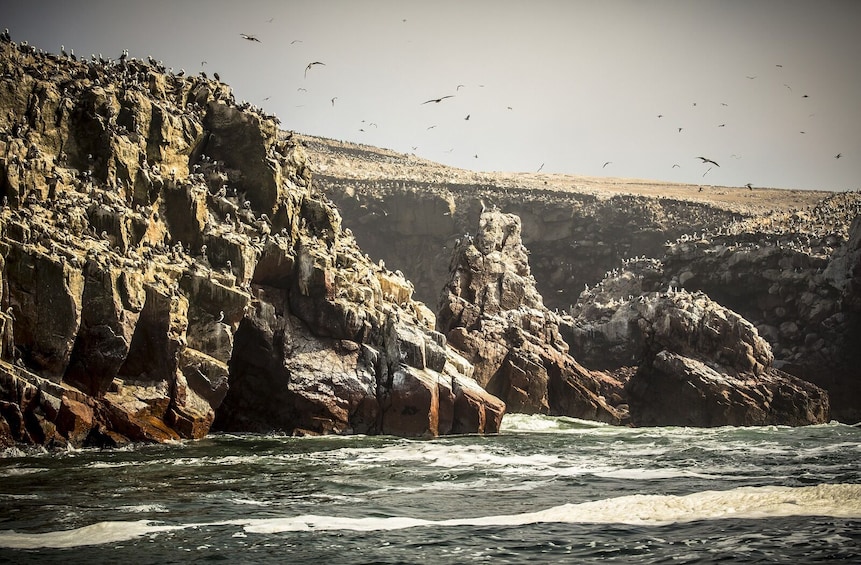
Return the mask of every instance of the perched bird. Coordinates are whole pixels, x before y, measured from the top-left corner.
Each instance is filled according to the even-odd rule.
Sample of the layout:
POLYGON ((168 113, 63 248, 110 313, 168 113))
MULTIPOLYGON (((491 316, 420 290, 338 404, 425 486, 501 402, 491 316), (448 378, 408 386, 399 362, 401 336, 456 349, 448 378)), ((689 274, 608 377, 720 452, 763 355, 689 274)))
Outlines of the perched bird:
POLYGON ((263 43, 255 36, 242 33, 240 33, 240 36, 244 39, 254 42, 259 42, 263 43))
POLYGON ((454 97, 454 95, 448 95, 435 99, 431 99, 424 102, 421 104, 427 104, 432 102, 435 103, 439 103, 443 100, 445 99, 454 97))
POLYGON ((706 163, 710 163, 714 165, 719 167, 720 165, 714 161, 710 159, 708 159, 704 157, 696 157, 700 159, 701 159, 704 164, 706 163))
POLYGON ((305 77, 307 77, 307 71, 311 69, 313 66, 317 65, 321 65, 325 66, 325 63, 319 62, 320 61, 316 61, 308 64, 305 69, 305 77))

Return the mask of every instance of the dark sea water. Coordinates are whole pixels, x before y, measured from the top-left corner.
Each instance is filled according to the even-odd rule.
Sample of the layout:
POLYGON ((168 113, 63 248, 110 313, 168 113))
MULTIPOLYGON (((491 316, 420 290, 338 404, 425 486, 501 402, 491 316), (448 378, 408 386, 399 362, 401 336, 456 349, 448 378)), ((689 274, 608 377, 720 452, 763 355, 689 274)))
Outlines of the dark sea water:
POLYGON ((234 563, 535 563, 547 562, 700 563, 861 563, 861 429, 836 423, 802 428, 621 428, 562 418, 507 415, 502 433, 491 437, 463 436, 421 440, 380 437, 299 438, 253 435, 215 435, 199 441, 106 451, 89 450, 48 453, 7 452, 0 460, 0 563, 184 563, 222 561, 234 563))

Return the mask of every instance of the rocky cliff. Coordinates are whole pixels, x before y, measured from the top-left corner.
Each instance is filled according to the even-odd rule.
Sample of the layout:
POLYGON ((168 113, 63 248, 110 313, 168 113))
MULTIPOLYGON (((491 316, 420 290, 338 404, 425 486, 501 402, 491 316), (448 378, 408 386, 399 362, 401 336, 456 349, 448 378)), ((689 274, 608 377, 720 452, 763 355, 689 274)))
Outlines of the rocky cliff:
MULTIPOLYGON (((545 303, 555 312, 588 311, 589 291, 599 286, 618 286, 615 302, 635 305, 642 294, 615 280, 633 260, 642 263, 643 293, 683 289, 692 294, 698 292, 752 324, 771 349, 774 359, 771 369, 815 383, 831 392, 831 417, 852 423, 861 420, 861 379, 857 347, 850 345, 859 342, 858 287, 859 259, 857 227, 861 194, 681 185, 624 179, 604 179, 537 174, 476 173, 442 167, 415 157, 369 147, 305 136, 303 140, 321 176, 321 184, 339 205, 359 241, 372 254, 398 264, 417 285, 417 294, 430 301, 449 280, 449 260, 457 242, 478 227, 482 210, 493 207, 521 218, 523 243, 528 250, 532 276, 545 303)), ((585 367, 632 375, 643 360, 642 335, 627 332, 628 343, 594 330, 600 319, 578 321, 593 332, 573 334, 562 323, 562 335, 571 345, 570 355, 585 367), (623 365, 612 365, 621 349, 628 356, 623 365)), ((817 408, 818 419, 827 412, 817 408)))
POLYGON ((497 431, 505 406, 470 379, 473 368, 434 329, 434 314, 413 296, 413 283, 362 253, 333 203, 314 186, 305 150, 288 134, 279 133, 278 120, 247 104, 237 104, 228 86, 204 76, 174 75, 155 61, 130 58, 81 60, 41 53, 31 46, 0 41, 0 269, 0 336, 0 441, 60 445, 114 445, 128 441, 157 441, 201 437, 212 429, 296 433, 386 433, 412 436, 497 431))
POLYGON ((623 385, 619 380, 584 368, 568 355, 568 347, 559 332, 560 318, 545 307, 531 274, 526 249, 522 243, 520 219, 516 216, 495 211, 481 213, 477 234, 457 240, 451 264, 451 278, 442 292, 439 313, 439 326, 453 346, 459 349, 475 367, 474 377, 487 390, 505 401, 510 412, 564 415, 619 424, 627 420, 626 410, 622 407, 623 385))

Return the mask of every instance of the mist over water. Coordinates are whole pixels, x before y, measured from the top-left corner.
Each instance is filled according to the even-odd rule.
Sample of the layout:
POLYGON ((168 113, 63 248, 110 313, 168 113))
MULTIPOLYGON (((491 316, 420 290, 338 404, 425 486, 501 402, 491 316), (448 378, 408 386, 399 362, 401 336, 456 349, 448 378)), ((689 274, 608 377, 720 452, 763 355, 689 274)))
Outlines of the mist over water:
POLYGON ((85 450, 56 454, 9 452, 0 461, 0 559, 14 562, 123 561, 161 563, 212 559, 264 562, 396 563, 530 562, 569 559, 585 562, 612 559, 646 562, 717 560, 781 562, 850 562, 861 558, 861 429, 839 424, 793 428, 622 428, 565 418, 507 415, 500 435, 411 440, 382 436, 296 438, 274 435, 214 435, 200 441, 105 451, 85 450))

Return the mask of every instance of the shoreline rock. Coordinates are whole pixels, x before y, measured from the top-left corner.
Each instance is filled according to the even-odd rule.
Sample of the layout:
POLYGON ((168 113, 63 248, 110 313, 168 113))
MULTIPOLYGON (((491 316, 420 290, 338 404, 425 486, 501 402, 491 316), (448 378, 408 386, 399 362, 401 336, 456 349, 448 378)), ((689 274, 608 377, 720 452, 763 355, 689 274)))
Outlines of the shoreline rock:
POLYGON ((228 86, 204 76, 178 76, 154 62, 125 57, 113 62, 75 61, 4 41, 0 43, 0 253, 2 260, 0 330, 0 443, 27 443, 51 446, 113 446, 131 442, 200 438, 215 429, 293 433, 383 433, 411 436, 498 432, 505 405, 470 382, 471 367, 433 329, 434 315, 413 297, 412 283, 362 254, 333 204, 314 186, 306 153, 289 132, 279 132, 277 119, 246 103, 237 104, 228 86))

